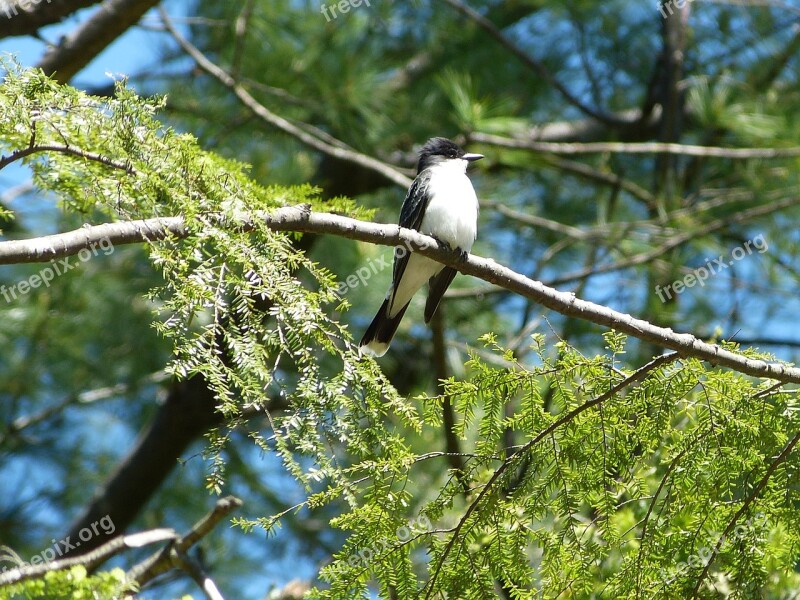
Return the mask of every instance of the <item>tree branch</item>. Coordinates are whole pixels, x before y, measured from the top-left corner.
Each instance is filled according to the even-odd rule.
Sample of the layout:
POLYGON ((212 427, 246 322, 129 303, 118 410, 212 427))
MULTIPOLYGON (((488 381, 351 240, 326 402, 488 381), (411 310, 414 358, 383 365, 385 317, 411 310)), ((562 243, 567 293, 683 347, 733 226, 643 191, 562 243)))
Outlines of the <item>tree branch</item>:
POLYGON ((734 515, 720 536, 712 549, 711 554, 698 577, 692 594, 697 597, 703 581, 707 575, 714 560, 721 548, 724 542, 733 530, 737 522, 748 510, 764 489, 777 468, 787 459, 789 455, 800 440, 800 432, 798 432, 784 448, 781 452, 769 465, 765 473, 756 485, 753 490, 745 499, 741 506, 734 515))
MULTIPOLYGON (((228 496, 217 501, 215 507, 191 528, 187 534, 175 539, 170 545, 159 551, 135 566, 127 572, 127 578, 136 581, 141 587, 159 575, 174 568, 185 568, 186 552, 216 527, 219 522, 234 510, 240 507, 243 503, 240 499, 233 496, 228 496)), ((192 567, 189 572, 193 577, 202 574, 197 565, 188 565, 192 567)), ((208 577, 200 577, 199 585, 208 593, 203 582, 208 577)))
POLYGON ((793 157, 800 156, 800 147, 774 148, 733 148, 691 145, 674 143, 654 142, 635 143, 617 142, 565 143, 544 142, 526 139, 508 138, 492 134, 474 133, 470 135, 470 140, 495 146, 516 149, 524 149, 540 152, 559 154, 621 153, 634 154, 666 154, 736 159, 773 158, 793 157))
POLYGON ((89 572, 96 566, 122 551, 164 541, 176 539, 177 535, 172 529, 156 529, 149 531, 117 537, 88 553, 74 557, 55 561, 46 561, 42 564, 28 565, 22 566, 0 573, 0 586, 10 585, 25 580, 40 577, 48 572, 66 569, 79 565, 84 565, 89 572))
POLYGON ((544 162, 560 170, 580 176, 597 182, 604 183, 613 187, 618 187, 642 201, 648 206, 655 206, 657 202, 656 198, 645 189, 633 182, 613 173, 605 173, 580 162, 574 161, 553 156, 543 156, 544 162))
POLYGON ((160 7, 160 14, 164 25, 182 49, 196 62, 199 67, 232 91, 240 101, 260 119, 270 125, 294 137, 312 148, 330 156, 356 164, 362 167, 378 173, 390 181, 405 188, 409 187, 413 180, 396 168, 372 157, 347 148, 345 144, 340 142, 334 144, 319 138, 308 131, 271 111, 260 103, 227 72, 215 64, 178 32, 164 10, 160 7))
POLYGON ((42 145, 32 144, 27 147, 15 151, 6 156, 0 156, 0 170, 17 161, 37 153, 45 153, 52 152, 64 154, 103 164, 110 167, 125 171, 129 174, 135 175, 136 171, 131 165, 114 160, 102 155, 82 150, 61 144, 46 144, 42 145))
POLYGON ((443 0, 448 4, 467 18, 475 23, 514 55, 528 68, 533 71, 554 88, 571 104, 587 115, 604 123, 612 125, 623 125, 628 123, 616 121, 614 115, 602 112, 588 106, 566 88, 549 70, 544 64, 531 57, 509 39, 488 19, 459 0, 443 0))
POLYGON ((60 44, 49 49, 37 66, 48 75, 55 74, 55 79, 63 83, 67 82, 129 28, 138 22, 141 17, 151 8, 157 4, 159 0, 106 0, 90 18, 69 35, 63 38, 60 44))
POLYGON ((721 229, 733 223, 749 223, 754 219, 800 204, 800 199, 792 197, 782 199, 771 203, 743 210, 728 216, 722 217, 701 225, 696 229, 680 233, 667 240, 664 244, 655 248, 616 262, 562 275, 551 281, 551 285, 559 285, 592 276, 616 271, 645 264, 663 255, 669 251, 695 238, 721 229))
POLYGON ((568 423, 587 410, 604 402, 628 386, 641 381, 652 371, 668 364, 680 358, 678 353, 670 353, 657 357, 635 371, 606 392, 571 410, 554 421, 512 455, 505 459, 483 486, 480 492, 468 506, 457 524, 452 530, 452 536, 445 547, 427 584, 426 599, 431 596, 434 583, 456 541, 458 534, 483 499, 487 496, 503 474, 512 464, 525 459, 527 452, 542 440, 551 435, 556 429, 568 423))
POLYGON ((94 4, 99 4, 101 0, 51 0, 35 2, 31 0, 3 0, 0 4, 0 17, 7 17, 0 20, 0 38, 27 35, 36 35, 39 28, 59 22, 68 16, 81 9, 94 4))
MULTIPOLYGON (((800 383, 800 368, 748 358, 714 344, 706 343, 690 334, 676 332, 578 298, 574 294, 562 292, 530 279, 492 260, 470 255, 465 259, 434 239, 410 229, 361 221, 339 215, 311 212, 308 206, 279 208, 273 211, 239 219, 230 226, 246 231, 254 230, 256 218, 273 230, 326 234, 387 246, 405 246, 422 255, 515 293, 566 316, 578 318, 625 333, 638 339, 677 351, 681 356, 690 356, 755 377, 770 378, 786 382, 800 383)), ((82 249, 96 247, 102 240, 115 245, 160 240, 171 236, 185 237, 189 234, 181 216, 89 226, 74 231, 35 239, 0 242, 0 264, 40 262, 76 254, 82 249)))

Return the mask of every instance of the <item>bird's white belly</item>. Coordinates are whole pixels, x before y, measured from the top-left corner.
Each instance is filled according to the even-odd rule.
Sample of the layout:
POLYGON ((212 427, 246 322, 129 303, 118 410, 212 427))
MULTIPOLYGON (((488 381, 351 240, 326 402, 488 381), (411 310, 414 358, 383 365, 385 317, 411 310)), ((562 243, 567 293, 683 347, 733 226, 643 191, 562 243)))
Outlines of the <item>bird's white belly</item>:
MULTIPOLYGON (((428 189, 430 199, 424 213, 419 229, 421 233, 431 236, 450 245, 453 250, 457 248, 466 252, 470 251, 477 235, 478 202, 473 186, 465 173, 466 161, 458 161, 453 163, 435 166, 428 189)), ((395 289, 390 289, 389 295, 393 297, 390 305, 389 316, 394 316, 430 278, 437 274, 444 268, 442 264, 417 254, 412 253, 400 282, 395 289)))
POLYGON ((478 202, 473 186, 464 171, 438 178, 433 176, 429 190, 430 200, 420 225, 420 232, 448 243, 454 249, 459 248, 466 252, 470 251, 477 235, 478 202))

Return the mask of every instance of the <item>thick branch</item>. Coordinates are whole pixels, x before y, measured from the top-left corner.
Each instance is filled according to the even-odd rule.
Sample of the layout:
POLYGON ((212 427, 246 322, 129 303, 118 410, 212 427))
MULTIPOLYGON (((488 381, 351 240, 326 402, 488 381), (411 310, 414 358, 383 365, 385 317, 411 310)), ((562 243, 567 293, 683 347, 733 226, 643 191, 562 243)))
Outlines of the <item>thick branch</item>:
MULTIPOLYGON (((786 382, 800 383, 800 369, 781 364, 752 359, 703 341, 690 334, 682 334, 578 298, 574 294, 561 292, 513 271, 491 260, 471 255, 465 260, 437 241, 414 230, 405 229, 398 226, 369 223, 334 214, 312 212, 306 207, 284 207, 258 217, 272 230, 328 234, 371 243, 390 246, 403 245, 425 256, 532 300, 563 315, 578 318, 625 333, 641 340, 674 350, 684 356, 691 356, 756 377, 770 378, 786 382)), ((90 248, 104 240, 116 245, 164 238, 171 236, 184 237, 188 234, 181 216, 85 227, 76 231, 25 241, 0 242, 0 264, 20 262, 35 262, 77 254, 82 248, 90 248)), ((246 231, 255 228, 253 220, 244 218, 231 225, 246 231)))
POLYGON ((100 0, 51 0, 35 2, 31 0, 3 0, 0 4, 0 16, 6 19, 0 18, 0 38, 14 36, 35 35, 39 28, 59 22, 66 17, 81 9, 91 5, 100 3, 100 0))
POLYGON ((109 0, 101 5, 93 15, 73 32, 62 40, 59 45, 49 49, 37 66, 48 75, 55 74, 55 78, 62 83, 67 82, 129 28, 138 22, 141 17, 151 8, 157 4, 159 0, 109 0))

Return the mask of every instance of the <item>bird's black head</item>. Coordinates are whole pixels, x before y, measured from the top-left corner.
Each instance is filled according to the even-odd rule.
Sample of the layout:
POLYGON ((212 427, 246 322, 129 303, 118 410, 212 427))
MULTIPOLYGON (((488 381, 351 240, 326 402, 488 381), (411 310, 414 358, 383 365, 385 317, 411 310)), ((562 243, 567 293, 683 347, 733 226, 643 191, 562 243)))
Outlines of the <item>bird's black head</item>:
POLYGON ((478 160, 484 156, 477 154, 468 154, 455 143, 447 138, 439 137, 435 137, 428 140, 420 151, 420 156, 416 172, 420 173, 425 169, 444 160, 453 159, 461 159, 467 161, 478 160))

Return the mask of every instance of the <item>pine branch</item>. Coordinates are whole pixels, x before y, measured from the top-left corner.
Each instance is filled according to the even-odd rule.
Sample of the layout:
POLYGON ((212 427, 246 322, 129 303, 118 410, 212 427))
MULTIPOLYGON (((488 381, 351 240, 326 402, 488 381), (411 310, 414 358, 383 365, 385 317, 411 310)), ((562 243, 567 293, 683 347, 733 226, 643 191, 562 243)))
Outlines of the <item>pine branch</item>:
POLYGON ((522 62, 525 67, 531 70, 559 92, 565 100, 585 114, 605 124, 617 126, 627 124, 616 120, 615 115, 599 111, 587 105, 567 89, 543 63, 531 57, 527 53, 508 38, 488 19, 475 10, 459 0, 445 0, 445 2, 481 28, 522 62))
POLYGON ((521 460, 525 459, 527 452, 541 441, 549 436, 558 428, 574 420, 577 416, 591 408, 601 404, 632 384, 642 381, 649 373, 670 363, 679 358, 679 353, 670 353, 658 357, 644 365, 603 394, 571 410, 554 421, 512 455, 505 459, 492 475, 475 498, 467 507, 457 524, 452 530, 452 535, 439 558, 427 584, 426 599, 430 597, 434 589, 434 584, 461 531, 471 516, 478 508, 482 500, 489 494, 504 472, 521 460))
MULTIPOLYGON (((709 344, 688 333, 680 333, 578 298, 574 294, 562 292, 526 277, 492 260, 472 255, 463 260, 460 254, 433 239, 414 230, 404 229, 396 225, 386 225, 366 222, 334 214, 311 212, 308 206, 294 206, 255 216, 273 230, 325 234, 387 246, 404 246, 424 256, 517 294, 566 316, 579 318, 629 335, 638 339, 673 350, 684 356, 690 356, 752 376, 800 384, 800 368, 748 358, 714 344, 709 344)), ((169 237, 186 237, 188 233, 182 217, 168 217, 90 226, 69 232, 27 240, 0 242, 0 264, 44 262, 76 254, 86 248, 93 248, 101 243, 114 245, 163 240, 169 237)), ((246 231, 256 228, 252 217, 242 217, 230 226, 246 231)))

